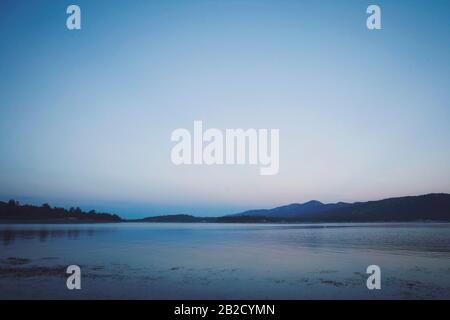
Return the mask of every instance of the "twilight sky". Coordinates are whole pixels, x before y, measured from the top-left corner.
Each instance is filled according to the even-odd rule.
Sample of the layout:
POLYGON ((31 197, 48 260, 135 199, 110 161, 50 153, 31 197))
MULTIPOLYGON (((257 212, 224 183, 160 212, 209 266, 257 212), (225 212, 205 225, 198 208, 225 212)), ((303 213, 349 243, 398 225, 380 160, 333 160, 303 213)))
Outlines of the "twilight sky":
POLYGON ((324 202, 373 200, 387 197, 450 191, 450 1, 310 1, 226 0, 140 1, 135 0, 105 1, 3 1, 0 6, 0 200, 14 198, 24 202, 112 211, 128 217, 175 213, 217 215, 316 199, 324 202), (193 120, 202 120, 205 128, 280 128, 280 170, 277 176, 259 176, 259 166, 174 166, 170 159, 172 131, 179 128, 193 129, 193 120), (382 30, 370 31, 366 28, 366 9, 369 4, 379 4, 382 11, 382 30), (66 7, 71 4, 80 5, 82 13, 82 30, 66 30, 66 7))

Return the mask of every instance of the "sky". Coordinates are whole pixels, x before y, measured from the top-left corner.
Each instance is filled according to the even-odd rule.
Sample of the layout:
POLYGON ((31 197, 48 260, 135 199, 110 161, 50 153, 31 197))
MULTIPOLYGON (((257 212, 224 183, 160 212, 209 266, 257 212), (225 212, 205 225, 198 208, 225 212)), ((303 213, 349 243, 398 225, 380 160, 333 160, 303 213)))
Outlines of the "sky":
POLYGON ((221 0, 145 1, 129 0, 17 1, 1 0, 0 8, 0 200, 16 199, 22 202, 109 211, 128 217, 181 213, 210 216, 234 213, 249 209, 266 208, 314 199, 324 202, 377 200, 388 197, 443 192, 450 193, 450 1, 317 1, 221 0), (202 120, 204 128, 275 128, 280 130, 280 169, 276 176, 260 176, 258 165, 220 166, 175 166, 169 157, 174 144, 169 137, 177 127, 192 130, 194 120, 202 120), (66 9, 71 3, 81 7, 81 30, 67 30, 66 9), (372 3, 381 7, 382 30, 368 30, 366 9, 372 3))

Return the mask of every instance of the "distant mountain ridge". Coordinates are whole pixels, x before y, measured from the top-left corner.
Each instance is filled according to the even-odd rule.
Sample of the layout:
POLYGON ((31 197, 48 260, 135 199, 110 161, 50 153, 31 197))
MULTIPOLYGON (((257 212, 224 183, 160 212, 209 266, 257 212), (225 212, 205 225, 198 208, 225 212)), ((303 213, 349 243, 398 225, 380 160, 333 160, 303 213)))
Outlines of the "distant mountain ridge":
POLYGON ((324 204, 318 201, 313 200, 302 204, 294 204, 263 210, 251 210, 236 214, 228 217, 255 217, 278 218, 293 218, 297 221, 322 222, 332 221, 336 222, 345 221, 412 221, 419 220, 450 221, 450 194, 440 193, 436 193, 418 196, 411 196, 392 198, 374 201, 350 203, 345 203, 341 202, 332 204, 324 204))
POLYGON ((335 209, 340 208, 348 207, 353 205, 353 204, 341 202, 337 203, 328 204, 324 204, 321 202, 316 200, 312 200, 302 204, 296 203, 292 204, 274 208, 275 209, 269 209, 251 210, 236 214, 233 216, 260 216, 283 217, 297 217, 301 216, 305 214, 316 214, 321 213, 335 209))
POLYGON ((218 217, 198 217, 184 214, 164 215, 132 220, 128 219, 123 219, 116 214, 98 213, 94 211, 84 212, 78 208, 72 208, 68 210, 61 208, 53 208, 46 204, 41 206, 21 205, 12 199, 8 203, 0 201, 0 223, 87 223, 110 222, 169 222, 192 223, 196 222, 233 223, 313 223, 340 222, 402 222, 425 221, 450 222, 450 194, 442 193, 435 193, 419 196, 410 196, 384 199, 375 201, 348 203, 342 202, 326 204, 316 200, 309 201, 302 204, 295 203, 270 209, 251 210, 236 214, 218 217))

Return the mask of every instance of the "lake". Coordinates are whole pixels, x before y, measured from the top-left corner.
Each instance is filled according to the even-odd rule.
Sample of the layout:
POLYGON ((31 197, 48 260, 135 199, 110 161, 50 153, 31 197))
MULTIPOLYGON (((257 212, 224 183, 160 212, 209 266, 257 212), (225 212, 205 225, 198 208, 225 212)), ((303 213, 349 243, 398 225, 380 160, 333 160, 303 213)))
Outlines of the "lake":
POLYGON ((224 224, 140 223, 118 223, 114 224, 53 225, 0 225, 0 299, 252 299, 450 299, 450 223, 292 224, 224 224), (70 265, 80 265, 82 275, 81 290, 67 290, 65 269, 70 265), (381 269, 381 290, 368 290, 366 268, 370 265, 378 265, 381 269))

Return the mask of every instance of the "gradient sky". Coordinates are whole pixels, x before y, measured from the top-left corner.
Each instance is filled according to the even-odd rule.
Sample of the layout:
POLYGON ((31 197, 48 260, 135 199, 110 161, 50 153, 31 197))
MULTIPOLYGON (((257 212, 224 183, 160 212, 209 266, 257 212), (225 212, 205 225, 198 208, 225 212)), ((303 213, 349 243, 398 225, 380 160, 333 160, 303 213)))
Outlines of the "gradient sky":
POLYGON ((450 191, 450 1, 267 1, 263 0, 103 1, 2 1, 0 7, 0 200, 13 198, 26 202, 112 211, 128 217, 175 213, 217 215, 316 199, 324 202, 373 200, 387 197, 450 191), (259 176, 259 166, 174 166, 170 160, 170 133, 177 128, 192 129, 194 120, 202 120, 205 128, 280 128, 280 170, 277 176, 259 176), (382 31, 369 31, 366 27, 366 9, 369 4, 379 4, 382 10, 382 31), (66 7, 72 3, 81 6, 82 31, 66 30, 66 7))

